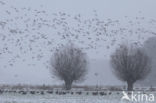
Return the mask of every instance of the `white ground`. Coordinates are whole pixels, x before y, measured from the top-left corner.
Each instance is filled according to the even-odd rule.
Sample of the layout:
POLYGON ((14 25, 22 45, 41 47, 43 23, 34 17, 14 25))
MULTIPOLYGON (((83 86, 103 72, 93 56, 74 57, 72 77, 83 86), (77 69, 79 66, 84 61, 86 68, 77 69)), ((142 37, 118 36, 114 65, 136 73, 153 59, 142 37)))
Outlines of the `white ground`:
MULTIPOLYGON (((6 93, 2 95, 0 95, 0 103, 131 103, 133 102, 123 101, 121 100, 122 94, 122 93, 119 95, 117 95, 117 92, 112 92, 112 94, 111 95, 103 96, 93 96, 89 95, 87 96, 84 94, 80 95, 82 96, 74 95, 73 96, 69 94, 64 96, 60 95, 47 94, 43 95, 34 95, 26 94, 28 95, 12 94, 13 93, 8 94, 6 93)), ((156 103, 154 102, 135 102, 138 103, 156 103)), ((133 103, 135 103, 134 101, 133 103)))

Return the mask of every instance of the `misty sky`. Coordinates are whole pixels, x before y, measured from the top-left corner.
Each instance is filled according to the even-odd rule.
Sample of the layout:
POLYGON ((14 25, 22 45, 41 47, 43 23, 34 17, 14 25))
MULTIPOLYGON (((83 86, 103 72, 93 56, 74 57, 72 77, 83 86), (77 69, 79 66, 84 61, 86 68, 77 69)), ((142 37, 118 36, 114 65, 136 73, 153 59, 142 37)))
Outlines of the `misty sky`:
MULTIPOLYGON (((65 12, 72 15, 81 14, 86 18, 90 18, 94 10, 95 12, 95 9, 99 16, 99 18, 106 19, 118 19, 121 21, 125 16, 131 18, 132 21, 136 16, 143 17, 144 17, 148 19, 155 19, 156 17, 156 1, 154 0, 0 0, 0 1, 4 1, 7 5, 8 6, 4 6, 0 5, 1 12, 5 10, 10 9, 13 5, 13 7, 22 8, 24 7, 33 9, 42 10, 40 9, 44 10, 49 13, 48 14, 60 12, 65 12)), ((45 66, 39 62, 35 62, 37 66, 33 67, 31 67, 27 66, 27 64, 17 60, 14 67, 3 68, 3 66, 1 66, 0 71, 1 69, 0 76, 0 83, 5 84, 20 84, 18 83, 25 84, 59 84, 58 80, 55 78, 51 78, 49 71, 49 69, 45 69, 45 66)), ((90 61, 89 64, 90 71, 85 82, 81 84, 88 85, 93 85, 97 84, 102 85, 120 85, 121 83, 115 78, 111 72, 110 67, 111 69, 109 62, 109 55, 114 49, 105 50, 102 48, 98 48, 98 52, 99 53, 90 51, 88 52, 90 61), (95 72, 96 73, 100 74, 97 76, 95 76, 95 72)), ((4 62, 8 60, 9 56, 5 55, 7 56, 1 57, 1 61, 3 61, 0 63, 6 63, 4 62)), ((133 39, 131 40, 137 41, 137 39, 135 35, 133 37, 129 37, 127 36, 126 40, 133 39)), ((146 24, 142 26, 145 27, 147 26, 147 29, 153 30, 153 26, 148 26, 146 24)), ((144 40, 152 36, 147 34, 143 37, 145 38, 144 40)), ((3 19, 5 18, 9 18, 9 16, 3 15, 2 14, 3 19)), ((49 56, 45 51, 46 58, 49 57, 49 56)), ((13 14, 13 16, 17 16, 21 14, 13 14)), ((119 35, 114 38, 119 39, 119 35)), ((44 31, 48 33, 52 31, 44 31)), ((32 62, 32 60, 28 60, 28 62, 32 62)), ((102 44, 104 42, 101 42, 101 46, 102 44)), ((145 41, 141 41, 142 43, 145 41)), ((56 42, 58 42, 57 39, 56 42)), ((18 26, 18 21, 17 24, 18 26)))
POLYGON ((97 10, 98 12, 103 14, 104 17, 111 18, 120 18, 123 16, 134 16, 138 15, 138 12, 142 12, 142 16, 143 15, 150 18, 156 17, 155 11, 156 7, 155 8, 156 1, 154 0, 115 0, 117 1, 113 0, 64 0, 66 1, 58 0, 21 0, 12 0, 10 1, 8 0, 9 3, 13 5, 20 6, 18 7, 28 6, 36 8, 43 6, 43 8, 44 8, 51 12, 63 11, 71 13, 82 13, 86 15, 91 13, 93 10, 97 10))

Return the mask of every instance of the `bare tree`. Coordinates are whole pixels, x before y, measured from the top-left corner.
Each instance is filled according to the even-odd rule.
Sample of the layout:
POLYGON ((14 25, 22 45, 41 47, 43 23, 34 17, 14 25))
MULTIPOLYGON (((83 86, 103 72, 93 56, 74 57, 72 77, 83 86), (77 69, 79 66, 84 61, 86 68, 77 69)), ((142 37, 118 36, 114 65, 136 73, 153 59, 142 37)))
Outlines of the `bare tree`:
POLYGON ((82 50, 76 47, 72 44, 67 44, 69 45, 65 46, 61 49, 60 49, 54 53, 53 59, 52 62, 53 70, 52 68, 52 73, 59 78, 59 79, 64 81, 65 83, 65 88, 68 90, 72 89, 71 88, 72 83, 75 82, 81 81, 85 79, 84 78, 87 72, 87 61, 85 53, 82 52, 82 50))
POLYGON ((147 55, 144 50, 138 47, 137 47, 122 45, 121 47, 117 49, 113 55, 111 57, 111 64, 113 68, 113 71, 118 78, 119 79, 122 81, 123 81, 127 82, 128 88, 129 91, 133 90, 133 85, 136 81, 144 79, 149 73, 151 69, 151 61, 147 55))

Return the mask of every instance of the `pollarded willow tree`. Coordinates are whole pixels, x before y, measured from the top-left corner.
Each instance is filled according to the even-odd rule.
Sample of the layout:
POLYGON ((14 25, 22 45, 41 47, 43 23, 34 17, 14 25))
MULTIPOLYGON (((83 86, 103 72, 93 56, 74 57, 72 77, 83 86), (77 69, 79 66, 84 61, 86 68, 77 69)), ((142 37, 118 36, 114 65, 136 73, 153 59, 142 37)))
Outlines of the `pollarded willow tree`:
POLYGON ((150 59, 142 48, 138 47, 129 46, 125 45, 122 45, 121 47, 117 49, 113 55, 111 57, 111 63, 113 70, 114 74, 122 81, 127 82, 128 87, 127 90, 132 91, 133 89, 133 85, 136 81, 145 79, 145 78, 149 73, 151 70, 151 61, 150 59))
POLYGON ((64 81, 65 83, 65 88, 66 90, 70 90, 73 82, 79 82, 84 80, 88 70, 87 67, 87 62, 86 55, 81 49, 76 47, 76 46, 71 43, 68 44, 54 53, 52 61, 52 66, 53 66, 52 70, 52 74, 53 74, 59 78, 59 79, 64 81))

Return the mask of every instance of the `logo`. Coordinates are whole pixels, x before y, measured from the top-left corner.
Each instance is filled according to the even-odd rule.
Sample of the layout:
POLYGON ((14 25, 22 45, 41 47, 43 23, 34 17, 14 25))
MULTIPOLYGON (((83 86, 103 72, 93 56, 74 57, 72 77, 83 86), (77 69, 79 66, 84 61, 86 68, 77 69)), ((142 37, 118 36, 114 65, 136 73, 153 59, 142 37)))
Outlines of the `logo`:
POLYGON ((122 93, 123 95, 121 99, 121 100, 125 100, 133 102, 154 102, 155 101, 155 97, 154 94, 151 94, 147 93, 149 94, 138 92, 133 92, 133 91, 129 94, 124 91, 122 93))

